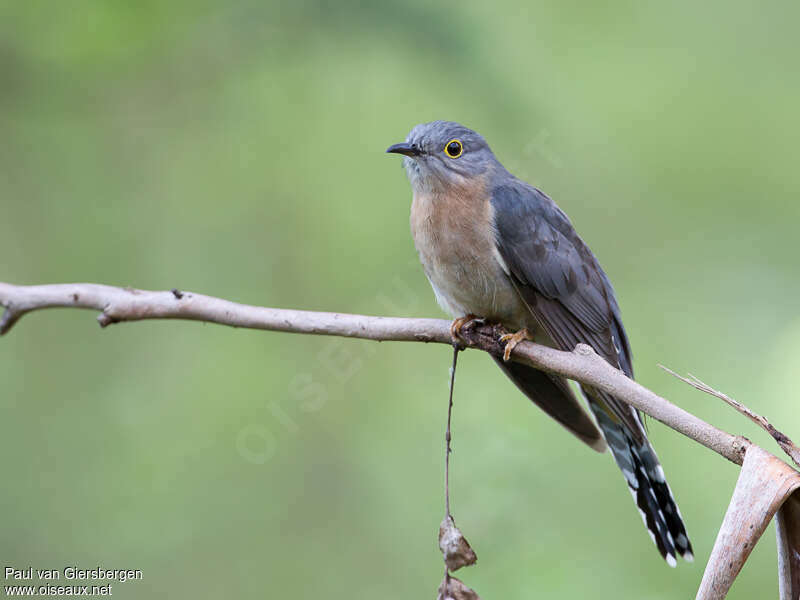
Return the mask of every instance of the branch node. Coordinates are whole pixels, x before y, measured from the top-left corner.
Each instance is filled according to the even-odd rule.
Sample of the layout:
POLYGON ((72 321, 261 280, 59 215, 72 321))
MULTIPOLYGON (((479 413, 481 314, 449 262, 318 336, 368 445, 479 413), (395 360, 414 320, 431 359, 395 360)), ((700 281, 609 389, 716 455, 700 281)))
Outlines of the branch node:
POLYGON ((105 328, 109 325, 119 322, 105 312, 103 312, 96 318, 101 328, 105 328))
POLYGON ((24 311, 18 311, 13 308, 10 302, 5 305, 5 310, 0 322, 0 335, 6 334, 21 317, 24 313, 24 311))

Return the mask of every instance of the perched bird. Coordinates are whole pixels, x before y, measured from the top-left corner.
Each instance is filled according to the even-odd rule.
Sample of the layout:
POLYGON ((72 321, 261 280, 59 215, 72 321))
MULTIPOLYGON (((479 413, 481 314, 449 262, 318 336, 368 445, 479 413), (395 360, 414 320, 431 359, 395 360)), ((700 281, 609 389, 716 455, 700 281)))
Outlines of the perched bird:
POLYGON ((633 379, 631 352, 612 285, 592 252, 575 231, 569 219, 547 195, 509 173, 497 159, 482 136, 456 122, 436 121, 415 126, 404 142, 390 146, 386 152, 404 155, 403 161, 413 192, 410 222, 416 248, 439 305, 454 317, 452 332, 457 337, 464 325, 477 318, 500 324, 513 333, 502 337, 507 342, 504 359, 496 362, 525 395, 579 439, 601 453, 609 446, 659 551, 670 566, 676 566, 676 554, 692 561, 692 549, 682 519, 654 450, 647 437, 640 413, 628 405, 605 392, 582 385, 581 389, 595 420, 582 408, 565 379, 516 362, 508 362, 510 352, 518 342, 526 338, 563 350, 573 350, 578 343, 586 343, 607 361, 633 379))

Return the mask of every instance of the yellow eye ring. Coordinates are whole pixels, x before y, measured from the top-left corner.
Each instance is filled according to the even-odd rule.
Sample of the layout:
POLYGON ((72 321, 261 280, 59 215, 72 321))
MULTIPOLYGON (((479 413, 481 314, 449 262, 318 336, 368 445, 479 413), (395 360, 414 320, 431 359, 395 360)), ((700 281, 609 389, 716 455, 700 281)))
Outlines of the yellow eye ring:
POLYGON ((443 151, 449 158, 454 159, 460 157, 463 152, 463 146, 460 140, 456 139, 453 139, 446 144, 443 151))

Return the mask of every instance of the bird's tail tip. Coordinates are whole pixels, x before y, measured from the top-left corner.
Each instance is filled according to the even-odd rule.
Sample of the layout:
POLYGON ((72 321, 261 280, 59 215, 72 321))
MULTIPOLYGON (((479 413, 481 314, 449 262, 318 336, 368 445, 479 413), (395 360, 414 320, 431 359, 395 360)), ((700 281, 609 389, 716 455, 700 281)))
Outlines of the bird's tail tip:
POLYGON ((635 501, 640 510, 644 522, 662 556, 670 567, 677 567, 677 555, 691 563, 694 558, 692 547, 680 512, 665 477, 664 472, 652 447, 646 439, 640 445, 628 438, 630 453, 633 459, 636 478, 636 487, 634 488, 629 479, 628 483, 635 501))
POLYGON ((660 553, 670 567, 676 567, 678 555, 690 563, 694 559, 692 547, 681 515, 665 477, 663 469, 654 450, 645 436, 641 442, 634 440, 632 434, 615 421, 599 406, 590 400, 590 404, 602 430, 615 461, 622 472, 645 525, 660 553))

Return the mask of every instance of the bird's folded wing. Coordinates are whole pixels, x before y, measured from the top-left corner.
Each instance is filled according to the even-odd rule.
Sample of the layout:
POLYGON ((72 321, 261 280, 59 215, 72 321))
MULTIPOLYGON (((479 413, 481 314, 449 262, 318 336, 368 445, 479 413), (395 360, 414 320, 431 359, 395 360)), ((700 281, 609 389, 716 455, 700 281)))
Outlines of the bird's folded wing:
POLYGON ((524 394, 547 414, 582 441, 598 452, 604 452, 607 446, 603 435, 595 423, 576 398, 565 379, 517 362, 505 362, 500 358, 494 358, 498 365, 524 394))
MULTIPOLYGON (((506 273, 529 308, 536 323, 561 350, 572 350, 579 343, 586 343, 611 364, 632 377, 630 349, 611 285, 595 257, 574 230, 566 215, 542 192, 518 180, 493 188, 491 197, 498 254, 506 273)), ((641 421, 634 409, 606 394, 601 394, 609 413, 626 426, 637 439, 643 436, 641 421)))

